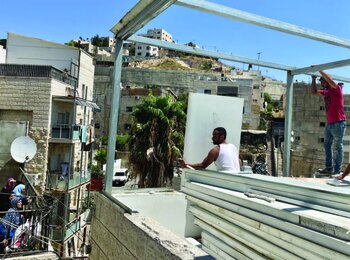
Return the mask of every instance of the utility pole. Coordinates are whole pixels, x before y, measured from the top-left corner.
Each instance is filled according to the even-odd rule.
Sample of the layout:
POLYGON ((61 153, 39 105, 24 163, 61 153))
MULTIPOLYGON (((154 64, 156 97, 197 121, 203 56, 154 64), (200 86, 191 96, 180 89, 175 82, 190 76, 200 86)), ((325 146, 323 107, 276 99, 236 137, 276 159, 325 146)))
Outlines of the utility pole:
MULTIPOLYGON (((259 52, 257 53, 258 57, 258 61, 260 61, 260 56, 262 52, 259 52)), ((258 64, 258 69, 259 71, 260 67, 258 64)))

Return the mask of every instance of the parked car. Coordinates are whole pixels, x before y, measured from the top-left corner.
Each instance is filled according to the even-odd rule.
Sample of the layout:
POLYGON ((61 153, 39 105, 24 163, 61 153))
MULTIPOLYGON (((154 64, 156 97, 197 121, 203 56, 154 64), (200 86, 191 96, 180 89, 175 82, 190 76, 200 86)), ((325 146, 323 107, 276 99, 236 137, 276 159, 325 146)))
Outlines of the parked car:
POLYGON ((113 185, 125 185, 128 180, 129 180, 129 173, 128 169, 124 168, 121 168, 116 170, 114 175, 113 178, 113 185))

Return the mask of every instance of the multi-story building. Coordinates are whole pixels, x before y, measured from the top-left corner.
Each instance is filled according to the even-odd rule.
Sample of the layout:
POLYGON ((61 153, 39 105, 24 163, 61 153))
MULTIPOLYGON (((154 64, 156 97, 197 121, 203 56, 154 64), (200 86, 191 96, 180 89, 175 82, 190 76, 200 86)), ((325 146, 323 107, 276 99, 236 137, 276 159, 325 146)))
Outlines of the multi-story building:
POLYGON ((172 35, 163 29, 159 29, 153 28, 155 29, 148 29, 147 32, 146 36, 147 36, 151 38, 156 39, 163 41, 172 42, 173 40, 172 35))
MULTIPOLYGON (((306 83, 300 82, 302 83, 294 83, 292 128, 294 141, 292 144, 292 159, 291 157, 292 167, 291 172, 293 176, 311 176, 320 168, 324 168, 325 157, 324 144, 324 132, 326 124, 325 107, 323 97, 312 96, 311 91, 311 85, 306 83)), ((350 129, 347 127, 344 139, 344 167, 349 163, 350 147, 350 129)), ((346 104, 350 104, 350 95, 344 95, 345 111, 348 124, 350 119, 350 106, 346 104)))
MULTIPOLYGON (((137 58, 152 57, 158 57, 159 55, 159 48, 154 46, 147 45, 138 43, 136 43, 135 46, 135 57, 137 58)), ((159 40, 164 41, 172 42, 172 35, 163 29, 149 29, 146 34, 142 35, 142 36, 159 40)))
POLYGON ((136 43, 135 46, 135 56, 136 58, 153 57, 158 57, 159 55, 159 48, 154 46, 142 44, 136 43))
POLYGON ((87 244, 89 229, 86 216, 87 212, 82 203, 89 195, 87 185, 90 181, 91 144, 94 140, 92 135, 88 136, 87 133, 93 134, 91 123, 93 116, 93 109, 99 108, 92 101, 94 70, 93 60, 91 56, 82 50, 77 48, 50 42, 39 39, 9 33, 7 40, 7 51, 6 64, 0 64, 0 121, 15 122, 21 121, 27 123, 28 135, 37 143, 37 153, 33 159, 25 165, 25 172, 36 176, 35 186, 40 194, 51 198, 53 203, 50 214, 43 224, 43 230, 59 253, 63 256, 77 256, 78 250, 87 244))
MULTIPOLYGON (((220 73, 212 73, 181 71, 161 70, 134 68, 126 67, 122 69, 122 75, 121 80, 124 89, 144 88, 147 95, 149 87, 162 89, 163 94, 168 88, 177 95, 191 92, 198 93, 220 95, 239 97, 244 98, 243 122, 247 129, 257 129, 260 122, 260 112, 263 108, 263 94, 265 85, 260 75, 260 71, 245 71, 236 75, 229 75, 225 76, 220 73)), ((96 115, 96 122, 100 128, 95 130, 97 136, 108 135, 108 128, 111 102, 113 67, 107 66, 97 65, 95 72, 95 96, 96 102, 101 109, 100 113, 96 115)), ((137 95, 135 91, 133 92, 123 90, 120 102, 118 129, 118 134, 127 133, 130 126, 130 117, 134 106, 140 102, 141 94, 137 95)))

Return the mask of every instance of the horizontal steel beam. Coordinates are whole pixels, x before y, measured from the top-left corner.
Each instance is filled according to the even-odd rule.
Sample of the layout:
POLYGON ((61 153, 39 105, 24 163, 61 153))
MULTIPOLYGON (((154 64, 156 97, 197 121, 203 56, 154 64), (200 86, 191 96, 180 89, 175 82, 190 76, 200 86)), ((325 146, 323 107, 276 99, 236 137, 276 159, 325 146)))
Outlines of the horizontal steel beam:
POLYGON ((296 67, 288 66, 280 64, 262 61, 239 56, 235 56, 235 55, 217 52, 194 47, 167 42, 140 36, 132 35, 126 41, 135 42, 160 47, 168 49, 196 55, 214 58, 218 58, 224 60, 239 62, 243 62, 241 63, 256 65, 264 67, 269 68, 286 71, 296 69, 296 67))
POLYGON ((113 26, 111 30, 116 36, 118 38, 123 40, 135 33, 146 24, 165 10, 177 0, 144 0, 138 2, 117 24, 113 26))
POLYGON ((323 64, 319 64, 314 66, 310 66, 302 68, 295 69, 290 71, 291 75, 305 74, 315 72, 322 70, 324 70, 342 67, 350 65, 350 59, 343 59, 345 60, 341 60, 327 63, 323 64))
MULTIPOLYGON (((293 71, 298 69, 297 67, 293 66, 286 65, 268 62, 263 61, 230 54, 217 52, 194 47, 167 42, 136 35, 131 35, 127 40, 127 41, 139 43, 163 48, 182 52, 191 54, 220 59, 229 61, 240 62, 246 64, 250 64, 263 67, 285 71, 293 71)), ((350 78, 335 75, 331 75, 333 79, 338 80, 344 82, 350 82, 350 78)), ((310 75, 319 76, 319 73, 314 73, 310 75)))
POLYGON ((257 15, 239 10, 228 7, 218 4, 213 3, 203 0, 179 0, 174 4, 181 6, 207 12, 213 14, 240 21, 275 30, 294 35, 338 46, 346 48, 350 48, 350 41, 342 38, 299 26, 280 21, 257 15))

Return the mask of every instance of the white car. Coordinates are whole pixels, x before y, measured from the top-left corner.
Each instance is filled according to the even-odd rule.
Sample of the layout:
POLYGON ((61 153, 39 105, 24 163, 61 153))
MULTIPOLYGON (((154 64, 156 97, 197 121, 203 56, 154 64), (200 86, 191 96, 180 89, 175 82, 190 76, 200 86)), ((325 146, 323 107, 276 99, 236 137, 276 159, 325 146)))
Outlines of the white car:
POLYGON ((113 177, 113 185, 125 185, 125 184, 129 179, 129 173, 128 169, 124 168, 116 169, 113 177))

